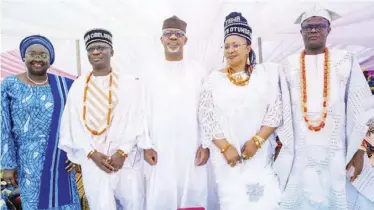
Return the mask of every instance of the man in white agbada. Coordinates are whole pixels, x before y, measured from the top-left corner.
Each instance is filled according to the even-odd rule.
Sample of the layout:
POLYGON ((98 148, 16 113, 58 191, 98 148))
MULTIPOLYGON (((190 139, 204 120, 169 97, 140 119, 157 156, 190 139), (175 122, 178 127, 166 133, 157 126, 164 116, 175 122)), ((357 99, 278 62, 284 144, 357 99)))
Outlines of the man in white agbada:
POLYGON ((199 107, 199 118, 203 139, 203 148, 210 148, 212 161, 217 183, 221 210, 270 210, 277 209, 280 198, 279 184, 272 167, 275 139, 272 135, 275 129, 280 124, 282 113, 281 99, 278 83, 278 65, 268 63, 264 64, 256 64, 255 54, 251 47, 251 38, 252 30, 241 13, 233 12, 226 17, 225 24, 224 54, 229 67, 211 73, 204 84, 199 107))
MULTIPOLYGON (((284 61, 281 76, 281 88, 283 104, 283 124, 277 131, 283 146, 274 165, 278 175, 283 193, 281 204, 282 209, 308 210, 319 209, 350 209, 354 202, 348 205, 347 198, 352 201, 349 192, 352 190, 370 205, 368 187, 372 187, 373 173, 367 173, 367 156, 359 149, 368 129, 367 123, 374 115, 374 105, 368 84, 355 57, 347 51, 326 48, 326 39, 331 30, 330 23, 339 16, 334 12, 316 7, 314 7, 309 11, 301 14, 296 23, 301 25, 301 32, 304 41, 305 49, 298 53, 290 56, 284 61)), ((373 207, 366 206, 360 209, 374 209, 373 207)))
POLYGON ((84 186, 90 209, 95 210, 117 210, 116 202, 120 204, 124 210, 142 210, 144 203, 144 187, 143 182, 144 178, 141 163, 141 152, 136 148, 137 141, 144 135, 144 125, 141 110, 141 89, 138 80, 119 71, 111 67, 110 60, 114 53, 112 45, 112 35, 109 31, 102 29, 94 29, 87 32, 84 37, 89 61, 93 68, 92 72, 78 78, 73 84, 69 93, 65 109, 63 113, 60 134, 59 148, 67 152, 68 159, 81 165, 84 186))
POLYGON ((149 140, 141 142, 140 147, 144 148, 144 160, 151 166, 147 177, 146 210, 174 210, 178 208, 197 207, 207 207, 207 172, 205 164, 209 157, 209 149, 202 149, 198 130, 197 111, 199 95, 202 85, 202 77, 204 70, 199 64, 184 60, 183 49, 187 41, 186 32, 187 23, 174 16, 164 21, 161 41, 164 47, 165 61, 158 63, 153 61, 149 68, 145 69, 140 78, 147 87, 146 100, 150 111, 147 115, 149 130, 149 140))

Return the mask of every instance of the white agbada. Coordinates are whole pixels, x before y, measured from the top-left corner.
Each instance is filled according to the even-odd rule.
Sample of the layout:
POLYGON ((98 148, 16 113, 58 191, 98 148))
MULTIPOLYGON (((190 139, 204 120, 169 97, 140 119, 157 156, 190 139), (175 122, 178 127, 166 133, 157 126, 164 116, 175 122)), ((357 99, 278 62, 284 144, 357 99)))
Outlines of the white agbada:
POLYGON ((155 149, 158 154, 157 164, 154 166, 145 165, 150 167, 147 176, 147 187, 146 210, 175 210, 182 207, 207 207, 207 176, 206 165, 199 167, 195 166, 195 155, 198 148, 201 144, 199 137, 197 114, 198 100, 202 85, 202 76, 205 70, 201 66, 196 63, 183 60, 174 62, 164 61, 159 63, 155 62, 149 69, 145 69, 140 78, 144 81, 147 88, 146 99, 146 104, 149 104, 147 117, 149 129, 149 137, 148 141, 143 141, 139 146, 146 149, 151 148, 155 149))
POLYGON ((278 82, 278 74, 279 66, 274 64, 256 64, 247 86, 237 86, 230 82, 226 73, 219 71, 212 72, 204 84, 204 89, 201 95, 199 110, 199 119, 205 147, 209 147, 211 151, 211 157, 216 177, 221 210, 240 210, 238 209, 269 210, 276 209, 280 198, 280 193, 278 181, 272 168, 272 163, 275 140, 274 136, 270 137, 257 152, 252 159, 246 161, 233 167, 229 165, 221 153, 219 148, 212 143, 213 138, 218 139, 226 138, 238 151, 241 155, 241 149, 245 143, 257 134, 262 126, 278 127, 281 120, 282 107, 278 82))
MULTIPOLYGON (((141 151, 136 146, 140 138, 142 138, 145 130, 142 114, 141 88, 140 81, 133 77, 125 75, 120 75, 116 84, 120 84, 117 90, 115 99, 118 99, 118 103, 113 113, 112 121, 107 131, 103 134, 99 136, 93 136, 87 129, 84 124, 83 117, 83 97, 87 75, 78 78, 71 87, 63 114, 60 132, 59 148, 66 152, 69 160, 73 162, 81 165, 84 186, 90 209, 95 210, 101 210, 105 209, 112 210, 116 209, 116 200, 118 200, 124 210, 139 210, 143 209, 144 201, 144 178, 141 159, 142 157, 141 151), (87 158, 88 153, 94 149, 109 156, 113 155, 119 148, 129 155, 124 164, 123 168, 113 174, 108 174, 100 169, 92 160, 87 158)), ((92 76, 91 78, 103 92, 107 92, 109 88, 109 75, 98 77, 92 76)))
MULTIPOLYGON (((277 131, 283 146, 274 166, 279 177, 281 186, 284 191, 281 204, 282 209, 308 210, 313 209, 349 209, 347 203, 346 180, 346 166, 360 146, 368 128, 366 124, 373 116, 373 104, 370 90, 358 63, 352 54, 346 51, 331 49, 330 54, 331 69, 330 74, 330 96, 328 102, 328 111, 325 128, 318 132, 308 130, 301 111, 300 84, 300 52, 287 58, 283 65, 283 70, 281 74, 281 87, 283 103, 283 123, 277 131)), ((324 61, 324 54, 305 56, 308 103, 308 114, 312 120, 319 116, 322 111, 323 95, 324 61)), ((359 182, 361 177, 366 177, 367 185, 372 186, 373 176, 364 171, 354 183, 359 182)), ((361 195, 370 195, 361 188, 352 188, 348 183, 348 190, 357 189, 361 195)))

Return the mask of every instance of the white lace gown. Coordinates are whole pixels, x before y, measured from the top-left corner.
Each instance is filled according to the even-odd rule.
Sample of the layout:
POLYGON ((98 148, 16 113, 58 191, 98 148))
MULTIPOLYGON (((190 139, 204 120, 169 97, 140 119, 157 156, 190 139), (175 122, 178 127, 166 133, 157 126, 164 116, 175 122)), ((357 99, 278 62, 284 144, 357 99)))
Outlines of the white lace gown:
POLYGON ((248 85, 244 86, 237 86, 229 81, 226 74, 219 71, 212 72, 205 82, 199 105, 199 119, 203 142, 203 147, 209 147, 211 151, 211 160, 215 171, 221 210, 243 210, 247 209, 254 210, 271 210, 277 208, 280 197, 280 192, 277 179, 272 169, 272 158, 274 149, 275 141, 274 137, 269 138, 257 152, 253 158, 235 166, 234 168, 230 167, 218 148, 212 142, 212 138, 219 139, 226 138, 239 152, 246 141, 250 140, 260 130, 261 126, 267 126, 276 127, 280 124, 281 116, 281 101, 278 83, 278 66, 274 64, 262 64, 256 66, 252 74, 248 85))

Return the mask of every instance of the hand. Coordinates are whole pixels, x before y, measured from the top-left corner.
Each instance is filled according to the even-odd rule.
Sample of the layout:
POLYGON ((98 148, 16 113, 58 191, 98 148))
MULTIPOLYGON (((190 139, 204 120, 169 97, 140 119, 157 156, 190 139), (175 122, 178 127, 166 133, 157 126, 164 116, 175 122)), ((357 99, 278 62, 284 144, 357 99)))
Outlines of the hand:
POLYGON ((257 146, 253 140, 250 140, 246 142, 243 146, 241 150, 243 159, 246 160, 251 159, 256 153, 258 149, 258 147, 257 146))
POLYGON ((70 172, 77 169, 78 167, 78 165, 74 163, 69 160, 66 160, 65 163, 69 164, 64 168, 68 171, 66 172, 70 172))
POLYGON ((153 149, 144 149, 144 159, 148 164, 152 165, 156 165, 157 163, 157 152, 153 149))
POLYGON ((200 147, 197 149, 195 160, 197 166, 201 166, 206 164, 209 158, 210 154, 210 150, 208 148, 204 149, 202 146, 198 146, 200 147))
POLYGON ((238 153, 236 148, 235 147, 231 145, 223 154, 227 162, 231 167, 235 167, 236 163, 239 161, 241 164, 241 158, 238 153))
POLYGON ((127 158, 123 156, 117 152, 115 152, 110 158, 108 161, 109 164, 114 167, 115 171, 117 171, 122 168, 123 165, 126 159, 127 158))
POLYGON ((363 163, 364 151, 360 150, 358 150, 353 157, 346 167, 347 172, 351 167, 354 167, 354 173, 352 177, 350 177, 350 181, 352 182, 359 176, 362 171, 363 167, 363 163))
POLYGON ((366 151, 368 158, 371 158, 374 152, 374 146, 373 146, 369 143, 366 141, 366 151))
POLYGON ((17 171, 12 169, 4 169, 3 172, 3 178, 5 182, 9 185, 13 185, 11 186, 16 187, 18 186, 17 181, 17 171))
POLYGON ((103 154, 103 153, 98 152, 94 152, 91 156, 91 158, 94 162, 99 168, 107 173, 111 173, 116 170, 115 169, 112 165, 109 164, 108 159, 109 161, 111 157, 108 156, 103 154))

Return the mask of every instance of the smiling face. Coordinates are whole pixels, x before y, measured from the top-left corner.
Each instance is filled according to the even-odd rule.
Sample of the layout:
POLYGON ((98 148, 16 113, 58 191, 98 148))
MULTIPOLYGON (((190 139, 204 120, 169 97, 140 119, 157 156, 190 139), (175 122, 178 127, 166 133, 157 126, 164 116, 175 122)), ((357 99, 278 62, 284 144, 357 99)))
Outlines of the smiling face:
POLYGON ((50 55, 48 50, 43 45, 37 44, 36 44, 29 46, 26 50, 24 60, 24 62, 30 74, 38 76, 44 76, 49 68, 50 66, 50 55))
POLYGON ((314 49, 320 49, 325 48, 326 44, 327 37, 329 34, 331 30, 329 22, 324 18, 320 17, 310 17, 303 22, 301 26, 301 32, 304 42, 305 48, 313 50, 314 49))
POLYGON ((227 60, 228 63, 230 67, 243 65, 247 60, 248 55, 251 50, 251 46, 248 44, 246 39, 242 37, 234 35, 231 35, 226 38, 224 46, 224 55, 227 60))
POLYGON ((167 55, 175 56, 176 55, 182 55, 184 46, 186 44, 187 40, 187 38, 182 30, 176 29, 164 29, 163 32, 163 34, 161 38, 161 43, 163 44, 165 53, 167 55))
POLYGON ((87 46, 87 53, 89 61, 93 68, 94 69, 103 69, 109 67, 111 58, 114 54, 114 51, 111 46, 106 43, 100 42, 96 42, 87 46))

